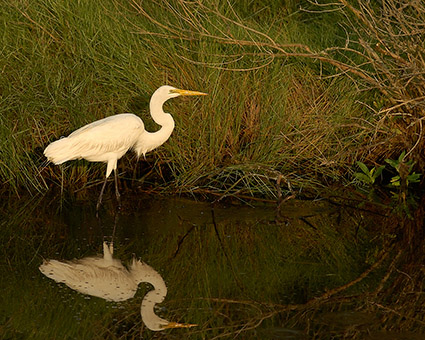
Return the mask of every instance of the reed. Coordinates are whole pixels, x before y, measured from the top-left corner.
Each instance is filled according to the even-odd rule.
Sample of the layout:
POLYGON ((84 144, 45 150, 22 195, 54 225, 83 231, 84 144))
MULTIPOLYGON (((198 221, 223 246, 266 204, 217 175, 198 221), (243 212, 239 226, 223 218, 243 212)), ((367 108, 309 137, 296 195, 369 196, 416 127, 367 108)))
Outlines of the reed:
POLYGON ((141 115, 148 129, 156 129, 148 114, 148 99, 157 86, 167 83, 179 87, 209 92, 209 96, 198 100, 175 100, 165 108, 175 116, 176 129, 170 141, 147 158, 157 168, 145 177, 146 170, 134 170, 136 162, 124 160, 118 165, 127 178, 142 179, 146 188, 170 192, 211 192, 226 195, 243 195, 276 198, 278 181, 284 191, 314 189, 341 179, 353 163, 374 129, 375 118, 359 104, 369 94, 360 94, 348 77, 332 78, 329 65, 313 59, 283 53, 282 46, 294 49, 310 46, 305 52, 341 43, 339 35, 342 31, 333 24, 334 14, 299 12, 292 1, 268 5, 255 2, 250 5, 224 3, 218 6, 213 2, 153 1, 142 5, 134 0, 126 2, 116 1, 105 3, 94 1, 68 2, 61 0, 35 2, 15 0, 4 5, 2 32, 2 75, 0 82, 2 97, 0 179, 6 183, 5 189, 14 192, 44 190, 51 187, 74 191, 78 188, 90 187, 104 176, 104 167, 76 161, 64 167, 45 166, 42 151, 48 143, 91 121, 116 113, 131 112, 141 115))

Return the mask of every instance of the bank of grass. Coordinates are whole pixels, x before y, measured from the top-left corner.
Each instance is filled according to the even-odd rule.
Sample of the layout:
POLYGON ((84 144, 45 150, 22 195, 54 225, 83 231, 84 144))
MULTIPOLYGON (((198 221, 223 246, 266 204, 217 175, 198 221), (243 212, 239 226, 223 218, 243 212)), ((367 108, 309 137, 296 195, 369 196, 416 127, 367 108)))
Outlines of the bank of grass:
POLYGON ((197 99, 175 99, 166 104, 166 110, 172 113, 176 121, 176 130, 168 142, 148 157, 149 165, 156 164, 150 176, 139 176, 140 172, 133 171, 136 162, 125 159, 119 164, 119 171, 134 179, 143 178, 147 187, 153 185, 169 192, 212 192, 222 194, 277 197, 276 183, 279 178, 283 191, 314 189, 341 179, 356 160, 364 158, 362 151, 376 131, 374 124, 376 119, 362 102, 371 102, 373 93, 361 94, 349 77, 333 77, 330 65, 313 58, 296 58, 272 50, 272 45, 296 46, 304 44, 315 50, 343 43, 343 31, 335 22, 343 17, 338 13, 311 13, 299 11, 295 2, 254 2, 249 4, 204 2, 156 1, 145 3, 134 1, 120 2, 46 0, 42 1, 13 1, 3 5, 1 32, 2 43, 0 88, 1 96, 1 164, 0 177, 8 190, 18 193, 23 189, 30 191, 45 191, 50 186, 74 189, 92 185, 104 177, 104 167, 80 162, 62 168, 55 166, 44 167, 43 149, 52 141, 91 121, 117 113, 132 112, 141 116, 149 130, 158 129, 150 120, 147 108, 150 94, 162 83, 207 92, 210 96, 197 99))

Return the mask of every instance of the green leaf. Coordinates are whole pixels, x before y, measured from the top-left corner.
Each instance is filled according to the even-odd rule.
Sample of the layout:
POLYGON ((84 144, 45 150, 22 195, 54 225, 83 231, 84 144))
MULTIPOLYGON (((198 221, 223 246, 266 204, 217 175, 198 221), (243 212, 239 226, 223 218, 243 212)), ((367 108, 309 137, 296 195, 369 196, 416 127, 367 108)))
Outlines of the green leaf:
POLYGON ((395 186, 400 186, 400 176, 395 176, 393 177, 392 177, 390 181, 390 185, 395 186))
POLYGON ((421 174, 418 174, 414 172, 414 173, 411 174, 407 176, 407 181, 412 183, 416 183, 420 181, 420 178, 421 174))
POLYGON ((409 167, 409 173, 411 172, 416 162, 415 162, 412 160, 410 160, 410 161, 406 163, 409 167))
POLYGON ((357 172, 358 173, 354 173, 355 178, 356 178, 362 182, 366 184, 371 184, 371 180, 370 177, 365 175, 365 174, 357 172))
POLYGON ((385 159, 386 164, 387 163, 394 168, 397 169, 399 162, 394 160, 389 159, 385 159))
POLYGON ((385 169, 385 165, 381 165, 383 166, 378 167, 374 175, 374 179, 376 179, 380 174, 381 176, 382 171, 385 169))
POLYGON ((363 163, 359 161, 356 162, 357 164, 363 172, 365 174, 369 176, 370 172, 367 166, 363 163))

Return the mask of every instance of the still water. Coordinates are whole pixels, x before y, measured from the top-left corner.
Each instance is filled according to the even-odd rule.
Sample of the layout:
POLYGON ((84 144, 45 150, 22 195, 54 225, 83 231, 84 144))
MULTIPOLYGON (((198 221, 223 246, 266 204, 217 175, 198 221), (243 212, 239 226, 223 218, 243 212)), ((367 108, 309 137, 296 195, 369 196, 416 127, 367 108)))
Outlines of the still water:
POLYGON ((390 332, 382 321, 382 313, 357 297, 376 288, 377 279, 373 272, 349 286, 376 261, 381 239, 375 216, 368 216, 365 212, 322 201, 287 201, 278 211, 275 204, 248 205, 214 204, 176 197, 126 196, 119 214, 111 201, 107 201, 97 218, 95 212, 95 200, 67 201, 59 197, 39 197, 2 200, 1 208, 2 284, 0 337, 4 339, 146 339, 154 338, 195 339, 423 339, 419 331, 390 332), (196 327, 155 331, 149 330, 142 321, 140 310, 143 297, 155 287, 142 282, 133 298, 116 302, 80 293, 43 275, 38 268, 47 258, 62 261, 102 255, 104 241, 114 243, 114 257, 127 266, 134 257, 148 264, 159 274, 169 289, 163 302, 156 305, 155 313, 167 320, 198 325, 196 327))

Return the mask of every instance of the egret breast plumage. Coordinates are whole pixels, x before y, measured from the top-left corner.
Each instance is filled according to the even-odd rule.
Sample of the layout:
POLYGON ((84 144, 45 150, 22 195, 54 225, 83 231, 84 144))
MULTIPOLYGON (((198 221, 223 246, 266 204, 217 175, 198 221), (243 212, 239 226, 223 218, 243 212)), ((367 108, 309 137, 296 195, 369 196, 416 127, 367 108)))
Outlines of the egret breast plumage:
POLYGON ((169 99, 180 96, 206 95, 205 93, 178 89, 165 85, 157 89, 152 96, 150 102, 150 111, 152 119, 162 128, 155 132, 146 131, 142 120, 136 115, 129 113, 119 114, 104 118, 86 125, 73 132, 68 136, 53 142, 46 147, 44 154, 48 160, 56 164, 61 164, 68 161, 78 159, 85 159, 92 162, 103 162, 107 164, 106 175, 99 197, 96 208, 98 210, 101 202, 107 179, 114 170, 115 178, 115 187, 117 199, 120 204, 117 180, 117 161, 130 149, 134 150, 138 157, 160 146, 170 138, 175 126, 174 120, 170 114, 163 111, 163 104, 169 99))

